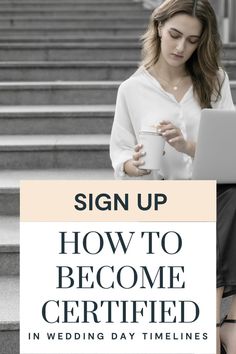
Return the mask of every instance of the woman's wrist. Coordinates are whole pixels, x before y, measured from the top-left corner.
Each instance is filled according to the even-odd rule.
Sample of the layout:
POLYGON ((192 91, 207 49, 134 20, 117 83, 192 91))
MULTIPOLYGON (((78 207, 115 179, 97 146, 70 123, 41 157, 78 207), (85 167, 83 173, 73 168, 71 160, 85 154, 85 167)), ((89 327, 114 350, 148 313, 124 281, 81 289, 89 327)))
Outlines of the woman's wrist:
POLYGON ((195 154, 196 147, 196 143, 190 141, 186 141, 185 149, 184 153, 188 155, 193 158, 194 158, 195 154))

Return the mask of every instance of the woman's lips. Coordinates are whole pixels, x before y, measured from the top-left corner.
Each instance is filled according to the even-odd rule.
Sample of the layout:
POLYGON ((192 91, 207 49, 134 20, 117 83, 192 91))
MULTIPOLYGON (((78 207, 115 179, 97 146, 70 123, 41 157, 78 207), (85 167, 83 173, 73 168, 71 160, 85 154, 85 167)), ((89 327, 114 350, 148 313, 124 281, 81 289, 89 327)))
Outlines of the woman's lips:
POLYGON ((183 59, 184 56, 182 55, 177 54, 173 53, 172 56, 177 59, 183 59))

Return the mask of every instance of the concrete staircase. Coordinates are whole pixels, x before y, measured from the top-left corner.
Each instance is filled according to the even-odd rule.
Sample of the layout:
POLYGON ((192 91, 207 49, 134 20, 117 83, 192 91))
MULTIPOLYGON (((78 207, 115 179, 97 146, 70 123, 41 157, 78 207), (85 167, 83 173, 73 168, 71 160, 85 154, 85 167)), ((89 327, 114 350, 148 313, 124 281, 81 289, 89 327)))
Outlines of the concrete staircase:
MULTIPOLYGON (((128 0, 0 0, 0 178, 0 354, 19 354, 19 211, 19 180, 25 179, 109 179, 113 177, 108 153, 109 135, 111 128, 117 89, 120 82, 129 76, 137 67, 140 56, 139 34, 143 33, 150 12, 142 8, 141 2, 128 0)), ((224 62, 229 72, 235 103, 236 99, 236 51, 236 44, 230 44, 225 47, 224 62)))

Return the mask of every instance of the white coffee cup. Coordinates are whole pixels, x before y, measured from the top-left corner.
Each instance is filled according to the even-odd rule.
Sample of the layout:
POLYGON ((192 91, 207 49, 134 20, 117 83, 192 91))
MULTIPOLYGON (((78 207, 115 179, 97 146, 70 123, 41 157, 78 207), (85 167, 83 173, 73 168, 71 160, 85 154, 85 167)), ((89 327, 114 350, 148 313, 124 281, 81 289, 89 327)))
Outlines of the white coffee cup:
POLYGON ((145 130, 139 132, 139 143, 143 145, 143 147, 141 151, 145 152, 145 155, 141 158, 144 162, 144 164, 139 168, 145 169, 156 170, 160 170, 161 166, 161 162, 163 155, 165 141, 161 135, 155 131, 143 131, 145 130))

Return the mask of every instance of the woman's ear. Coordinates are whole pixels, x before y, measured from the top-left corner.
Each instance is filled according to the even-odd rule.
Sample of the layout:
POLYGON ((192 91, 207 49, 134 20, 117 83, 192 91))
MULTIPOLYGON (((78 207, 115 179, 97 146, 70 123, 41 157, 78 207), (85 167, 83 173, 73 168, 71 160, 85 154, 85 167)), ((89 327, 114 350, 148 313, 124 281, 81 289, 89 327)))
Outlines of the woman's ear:
POLYGON ((160 23, 158 26, 158 35, 161 39, 162 35, 162 26, 160 23))

